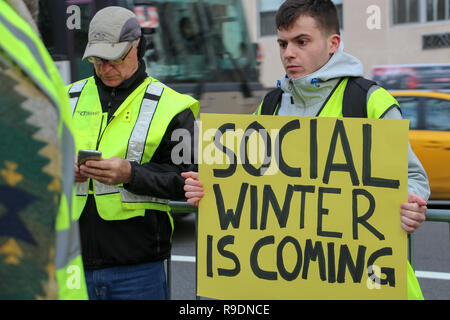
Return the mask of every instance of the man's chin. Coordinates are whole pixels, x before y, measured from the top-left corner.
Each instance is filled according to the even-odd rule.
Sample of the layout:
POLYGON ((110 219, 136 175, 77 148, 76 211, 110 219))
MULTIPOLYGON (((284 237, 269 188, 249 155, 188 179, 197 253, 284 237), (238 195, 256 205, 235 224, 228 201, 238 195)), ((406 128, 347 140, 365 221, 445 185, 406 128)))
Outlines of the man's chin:
POLYGON ((290 72, 292 73, 287 72, 287 74, 289 78, 289 79, 293 80, 298 79, 303 77, 308 74, 301 72, 303 73, 297 72, 290 72))
POLYGON ((119 79, 109 79, 101 78, 102 81, 104 85, 108 86, 109 87, 117 87, 122 81, 119 79))

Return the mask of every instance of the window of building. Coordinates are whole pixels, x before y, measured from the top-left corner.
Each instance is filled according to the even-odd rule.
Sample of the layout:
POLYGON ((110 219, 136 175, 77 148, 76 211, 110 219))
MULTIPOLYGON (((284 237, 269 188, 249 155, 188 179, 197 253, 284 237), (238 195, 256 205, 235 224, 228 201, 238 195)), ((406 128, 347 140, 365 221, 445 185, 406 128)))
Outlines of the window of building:
POLYGON ((450 0, 426 0, 426 21, 428 22, 446 20, 450 20, 450 0))
POLYGON ((394 25, 412 23, 421 23, 441 21, 450 20, 450 0, 391 0, 392 8, 392 21, 394 25))
POLYGON ((392 0, 393 24, 416 23, 420 22, 420 14, 419 16, 420 9, 420 5, 419 0, 392 0))
POLYGON ((276 13, 278 9, 284 1, 282 0, 259 0, 259 6, 260 28, 260 36, 268 36, 275 35, 276 33, 275 19, 276 13))
POLYGON ((343 0, 333 0, 334 3, 337 9, 338 17, 339 19, 339 23, 341 31, 344 30, 343 10, 343 0))
MULTIPOLYGON (((277 32, 275 24, 275 19, 276 13, 279 8, 284 1, 285 0, 259 0, 259 8, 260 30, 260 36, 269 36, 276 35, 277 32)), ((343 0, 333 0, 337 8, 340 25, 341 30, 343 30, 343 0)))
POLYGON ((427 49, 435 49, 450 48, 450 33, 441 33, 439 34, 434 34, 422 35, 422 47, 424 50, 427 49))

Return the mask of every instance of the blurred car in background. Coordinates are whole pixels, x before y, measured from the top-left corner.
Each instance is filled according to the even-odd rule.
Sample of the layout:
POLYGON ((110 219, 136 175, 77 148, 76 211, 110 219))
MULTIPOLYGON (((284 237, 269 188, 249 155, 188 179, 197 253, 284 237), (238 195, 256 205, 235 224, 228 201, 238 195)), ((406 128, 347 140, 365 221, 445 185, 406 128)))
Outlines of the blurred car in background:
POLYGON ((428 91, 389 91, 399 102, 402 111, 403 117, 410 120, 410 142, 413 150, 421 162, 427 172, 431 190, 430 200, 450 200, 450 92, 428 91))
POLYGON ((450 89, 450 64, 446 63, 447 64, 420 64, 396 65, 374 66, 371 71, 371 75, 372 79, 385 89, 392 90, 437 90, 450 89))

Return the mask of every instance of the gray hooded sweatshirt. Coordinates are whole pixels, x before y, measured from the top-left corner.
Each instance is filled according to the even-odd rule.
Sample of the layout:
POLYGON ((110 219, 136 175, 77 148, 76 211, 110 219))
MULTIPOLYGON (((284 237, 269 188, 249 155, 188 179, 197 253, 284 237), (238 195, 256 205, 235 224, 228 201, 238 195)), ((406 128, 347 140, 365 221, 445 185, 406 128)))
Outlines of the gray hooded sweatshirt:
MULTIPOLYGON (((313 73, 300 78, 295 79, 283 78, 280 82, 280 86, 284 93, 283 93, 278 115, 314 117, 318 114, 322 106, 342 77, 355 77, 364 76, 363 65, 358 59, 343 51, 343 42, 341 42, 339 49, 322 68, 313 73)), ((408 185, 409 193, 413 193, 421 196, 427 201, 430 194, 430 190, 426 173, 423 167, 409 144, 408 165, 408 185)), ((382 117, 388 119, 403 119, 400 111, 396 108, 392 108, 382 117)), ((367 102, 371 94, 381 87, 373 86, 368 90, 367 102)))

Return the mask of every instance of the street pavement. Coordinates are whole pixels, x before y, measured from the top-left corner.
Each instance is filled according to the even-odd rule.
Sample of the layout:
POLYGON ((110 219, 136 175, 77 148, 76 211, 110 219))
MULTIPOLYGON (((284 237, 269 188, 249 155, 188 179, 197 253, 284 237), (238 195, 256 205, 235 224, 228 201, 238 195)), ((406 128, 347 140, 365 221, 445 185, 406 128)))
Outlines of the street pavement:
MULTIPOLYGON (((450 224, 441 222, 425 222, 414 235, 413 240, 414 249, 413 253, 414 257, 414 265, 425 299, 430 300, 450 300, 450 224)), ((175 219, 175 229, 173 239, 173 248, 172 253, 173 259, 171 263, 171 298, 175 300, 196 300, 195 244, 195 218, 194 213, 180 219, 175 219)))

